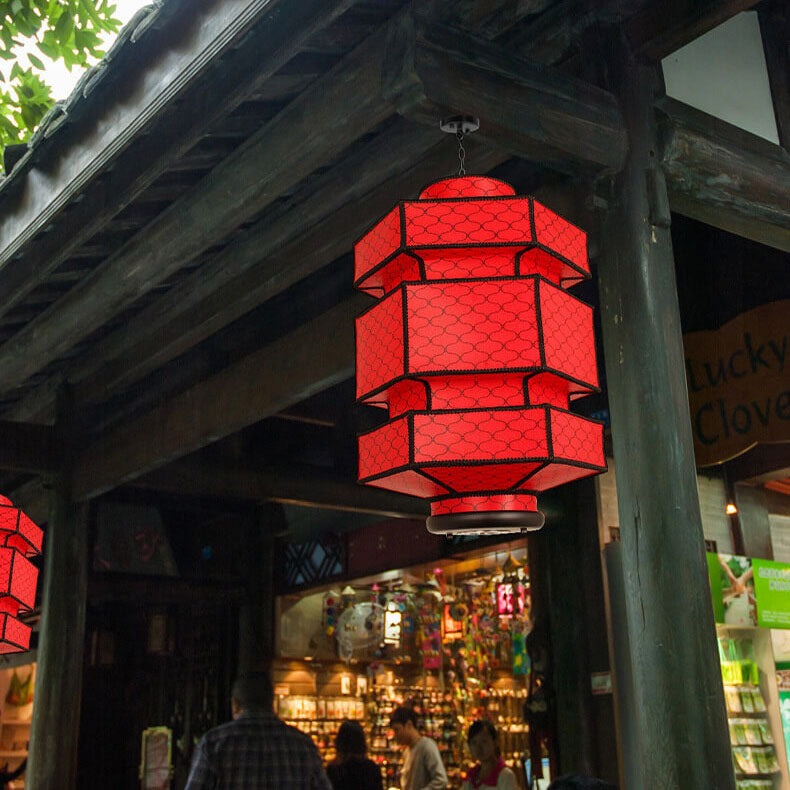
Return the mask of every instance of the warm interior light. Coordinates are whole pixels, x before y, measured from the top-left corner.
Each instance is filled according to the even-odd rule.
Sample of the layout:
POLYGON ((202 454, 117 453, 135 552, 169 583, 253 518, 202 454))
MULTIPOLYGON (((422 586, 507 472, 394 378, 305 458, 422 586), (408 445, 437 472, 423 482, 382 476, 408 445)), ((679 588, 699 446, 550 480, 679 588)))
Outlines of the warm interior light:
POLYGON ((737 507, 732 503, 728 503, 726 507, 726 513, 729 515, 733 515, 737 513, 738 511, 737 507))

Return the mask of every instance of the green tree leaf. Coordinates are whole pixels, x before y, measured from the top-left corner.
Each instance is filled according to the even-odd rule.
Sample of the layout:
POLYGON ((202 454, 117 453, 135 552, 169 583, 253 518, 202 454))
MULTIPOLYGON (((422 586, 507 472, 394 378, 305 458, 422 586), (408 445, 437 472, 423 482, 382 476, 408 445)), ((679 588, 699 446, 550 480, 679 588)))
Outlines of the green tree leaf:
POLYGON ((118 31, 120 21, 115 17, 116 7, 110 0, 0 0, 0 63, 8 61, 12 63, 10 71, 0 72, 0 84, 8 87, 7 91, 0 91, 0 148, 11 143, 26 142, 53 103, 50 89, 40 76, 46 69, 45 63, 36 55, 27 53, 28 69, 20 64, 23 39, 35 39, 37 50, 54 61, 61 61, 68 68, 89 65, 103 56, 106 47, 101 35, 118 31))

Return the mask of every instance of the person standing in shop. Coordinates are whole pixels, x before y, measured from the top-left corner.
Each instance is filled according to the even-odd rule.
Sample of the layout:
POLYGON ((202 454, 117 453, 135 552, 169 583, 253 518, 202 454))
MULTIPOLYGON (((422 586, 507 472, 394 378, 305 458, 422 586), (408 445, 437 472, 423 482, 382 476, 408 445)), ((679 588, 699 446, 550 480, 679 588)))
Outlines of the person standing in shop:
POLYGON ((417 716, 412 708, 400 707, 391 714, 390 725, 394 732, 395 739, 398 744, 406 747, 404 762, 401 773, 401 790, 445 790, 448 780, 446 771, 437 745, 433 739, 421 735, 417 727, 417 716))
POLYGON ((267 673, 252 673, 238 678, 233 686, 231 703, 233 720, 208 731, 197 745, 185 790, 332 790, 317 750, 310 737, 295 728, 288 726, 273 713, 273 686, 267 673))
POLYGON ((467 740, 472 756, 477 762, 470 771, 468 777, 462 786, 462 790, 475 790, 487 788, 496 788, 496 790, 518 790, 518 784, 515 774, 505 763, 500 754, 496 729, 489 720, 476 720, 469 728, 467 740))
POLYGON ((336 761, 328 766, 327 773, 334 790, 382 790, 383 786, 380 767, 366 756, 367 750, 364 730, 358 721, 343 721, 334 740, 337 754, 336 761))

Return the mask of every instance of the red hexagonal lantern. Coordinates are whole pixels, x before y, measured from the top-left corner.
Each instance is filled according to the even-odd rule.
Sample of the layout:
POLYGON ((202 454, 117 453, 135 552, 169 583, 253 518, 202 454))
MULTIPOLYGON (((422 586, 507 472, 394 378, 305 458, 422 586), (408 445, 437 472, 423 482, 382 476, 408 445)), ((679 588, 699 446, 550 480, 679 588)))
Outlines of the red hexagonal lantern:
POLYGON ((38 571, 28 558, 40 554, 42 543, 42 530, 8 499, 0 495, 0 653, 23 651, 29 649, 30 628, 17 618, 20 611, 34 608, 38 571))
POLYGON ((355 286, 380 300, 356 320, 358 401, 389 409, 390 422, 359 437, 359 479, 364 483, 430 499, 432 513, 427 526, 433 532, 510 532, 541 527, 544 516, 537 510, 536 493, 605 469, 602 424, 569 412, 569 399, 596 390, 598 382, 591 308, 563 290, 567 285, 589 276, 585 233, 530 197, 516 196, 511 186, 492 178, 465 176, 440 181, 423 190, 418 200, 401 202, 355 245, 355 286))

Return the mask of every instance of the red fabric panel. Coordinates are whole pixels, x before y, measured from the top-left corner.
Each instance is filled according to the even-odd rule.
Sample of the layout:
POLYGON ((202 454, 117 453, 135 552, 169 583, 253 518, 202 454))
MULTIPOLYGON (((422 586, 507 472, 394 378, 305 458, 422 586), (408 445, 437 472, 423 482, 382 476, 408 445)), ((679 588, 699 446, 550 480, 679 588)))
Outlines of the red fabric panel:
POLYGON ((14 598, 25 608, 32 608, 35 603, 35 596, 38 573, 38 569, 17 549, 0 547, 0 595, 8 595, 14 598))
POLYGON ((369 481, 366 484, 393 491, 426 498, 437 496, 448 493, 443 487, 433 482, 416 471, 406 470, 384 477, 369 481))
POLYGON ((0 497, 0 545, 7 545, 14 546, 27 555, 31 556, 40 553, 42 544, 43 532, 29 517, 16 507, 5 497, 0 497))
POLYGON ((431 503, 431 515, 438 515, 469 512, 494 512, 507 510, 518 511, 537 511, 537 500, 535 496, 527 495, 501 494, 503 495, 475 496, 443 499, 431 503))
POLYGON ((460 412, 456 413, 414 414, 414 458, 417 463, 456 461, 468 462, 473 460, 482 461, 546 457, 547 451, 547 441, 544 408, 530 408, 521 410, 460 412))
POLYGON ((404 369, 402 290, 397 290, 356 319, 356 344, 357 397, 360 398, 395 378, 403 375, 404 369))
POLYGON ((409 369, 417 371, 464 371, 540 365, 534 286, 534 280, 513 279, 497 281, 454 282, 406 286, 409 369))
POLYGON ((500 196, 510 196, 515 195, 515 191, 511 185, 499 180, 483 176, 470 175, 447 178, 428 185, 420 194, 420 199, 448 199, 469 197, 500 196))
POLYGON ((561 278, 572 277, 580 277, 579 273, 543 249, 536 247, 522 252, 519 262, 519 272, 520 276, 541 275, 559 287, 561 278))
POLYGON ((21 622, 15 618, 7 614, 2 614, 0 617, 0 653, 6 653, 21 652, 27 650, 29 647, 31 628, 21 622))
POLYGON ((446 466, 425 466, 423 471, 458 492, 490 490, 506 490, 513 487, 540 466, 540 462, 532 462, 524 463, 515 462, 499 464, 446 466))
POLYGON ((407 418, 399 418, 359 437, 359 478, 366 478, 407 464, 409 460, 409 434, 407 418))
POLYGON ((534 200, 534 212, 536 241, 565 257, 585 272, 589 273, 589 266, 586 241, 586 233, 562 218, 552 211, 534 200))
POLYGON ((389 412, 391 420, 409 410, 427 410, 427 399, 428 395, 426 387, 421 381, 407 379, 399 382, 388 389, 386 395, 389 405, 389 412))
POLYGON ((605 463, 603 447, 603 433, 600 423, 594 422, 574 414, 552 410, 551 415, 551 426, 553 446, 555 458, 571 460, 581 463, 603 467, 605 463))
POLYGON ((431 392, 431 404, 433 409, 473 409, 518 406, 524 405, 523 373, 509 376, 498 374, 471 376, 437 376, 427 378, 431 392))
POLYGON ((598 386, 598 381, 593 324, 592 309, 560 289, 555 288, 545 283, 540 283, 539 292, 546 365, 594 387, 598 386))
POLYGON ((423 249, 419 253, 425 264, 426 279, 430 281, 439 280, 498 277, 507 276, 511 277, 516 275, 516 257, 520 251, 520 247, 501 248, 491 248, 423 249))
POLYGON ((401 233, 399 208, 397 205, 355 245, 355 283, 372 269, 397 250, 401 241, 401 233))
POLYGON ((527 388, 529 403, 531 405, 547 404, 563 409, 567 409, 569 400, 569 386, 568 381, 550 373, 542 373, 530 377, 527 381, 527 388))
POLYGON ((528 244, 533 238, 529 217, 529 198, 515 198, 459 200, 455 201, 434 201, 430 200, 405 203, 405 220, 406 242, 409 247, 491 244, 528 244))
POLYGON ((554 463, 539 471, 530 479, 528 484, 531 490, 538 491, 543 491, 586 477, 596 474, 604 470, 598 470, 558 463, 554 463))

